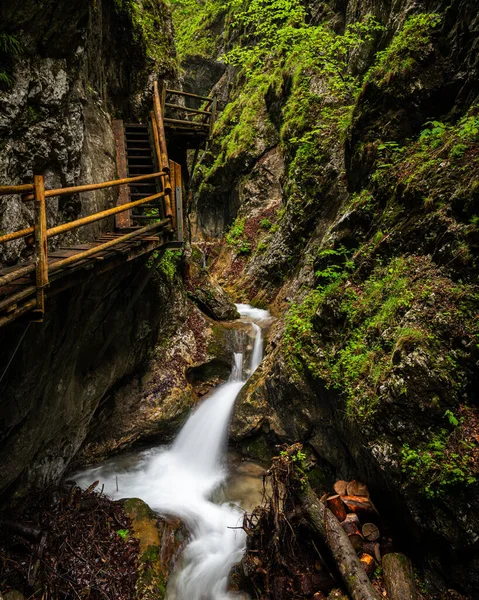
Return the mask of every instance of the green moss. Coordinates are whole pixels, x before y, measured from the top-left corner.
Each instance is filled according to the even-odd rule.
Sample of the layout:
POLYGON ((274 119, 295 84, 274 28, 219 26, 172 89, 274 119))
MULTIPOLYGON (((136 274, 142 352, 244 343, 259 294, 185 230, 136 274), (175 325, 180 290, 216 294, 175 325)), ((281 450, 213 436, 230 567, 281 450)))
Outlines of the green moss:
POLYGON ((142 554, 140 560, 144 562, 149 562, 153 563, 157 561, 159 556, 159 552, 160 550, 158 546, 148 546, 148 547, 142 554))
POLYGON ((141 500, 137 498, 130 498, 125 500, 123 505, 124 509, 127 514, 132 515, 138 520, 149 520, 156 517, 154 512, 152 510, 146 503, 141 500))
POLYGON ((282 95, 284 80, 292 80, 291 90, 281 111, 281 138, 288 151, 298 155, 297 161, 291 166, 290 173, 302 173, 309 170, 313 171, 316 162, 325 163, 324 148, 338 130, 345 131, 351 119, 352 101, 360 90, 360 79, 350 74, 347 65, 348 53, 373 37, 380 26, 374 19, 368 18, 363 22, 350 25, 343 35, 339 35, 325 25, 311 25, 307 20, 303 5, 297 0, 288 0, 287 7, 280 0, 251 1, 240 7, 234 4, 230 6, 229 18, 236 35, 236 42, 223 59, 240 67, 231 101, 217 120, 213 138, 216 151, 207 168, 203 165, 198 172, 201 178, 200 194, 207 194, 218 173, 236 160, 242 165, 247 164, 247 156, 255 154, 257 139, 276 141, 278 123, 273 124, 266 100, 268 94, 282 95), (311 85, 312 77, 322 78, 336 107, 324 106, 324 90, 316 92, 311 85))
POLYGON ((166 250, 158 263, 158 268, 164 275, 168 281, 172 282, 177 272, 178 266, 181 260, 182 252, 177 250, 166 250))
MULTIPOLYGON (((456 398, 464 380, 460 372, 455 351, 448 336, 441 337, 428 314, 435 313, 442 307, 441 320, 461 330, 465 327, 471 337, 478 336, 479 326, 474 316, 476 308, 468 307, 457 313, 448 310, 450 306, 457 305, 461 297, 472 292, 467 285, 452 286, 451 281, 443 278, 427 259, 396 257, 384 265, 377 266, 366 280, 356 283, 349 261, 343 262, 342 271, 335 271, 332 282, 321 285, 310 293, 300 305, 293 306, 288 313, 285 337, 290 365, 299 371, 308 370, 314 377, 324 380, 328 387, 336 389, 344 398, 347 416, 356 419, 372 419, 381 401, 381 385, 395 373, 402 353, 408 354, 419 348, 428 355, 428 367, 443 384, 443 400, 456 398), (323 320, 327 314, 334 314, 334 342, 330 341, 323 320), (404 315, 414 308, 415 324, 404 324, 404 315), (435 306, 431 307, 430 297, 435 299, 435 306)), ((410 395, 414 392, 405 379, 401 388, 395 387, 398 394, 410 395)))
POLYGON ((117 12, 128 19, 132 25, 133 37, 134 42, 144 48, 147 58, 157 67, 161 68, 165 71, 174 71, 176 67, 167 26, 168 16, 166 5, 160 0, 143 0, 141 3, 136 0, 114 0, 114 4, 117 12))
POLYGON ((205 58, 214 58, 216 45, 215 39, 210 28, 223 17, 227 11, 226 5, 219 0, 203 0, 199 2, 195 0, 171 0, 172 17, 175 34, 175 42, 179 59, 184 63, 189 56, 201 56, 205 58))
POLYGON ((473 451, 477 446, 475 439, 468 439, 467 434, 463 427, 465 417, 457 419, 451 411, 446 411, 445 416, 452 426, 447 429, 443 427, 433 432, 429 432, 428 439, 413 447, 408 442, 401 447, 401 463, 403 471, 417 488, 428 498, 443 496, 450 492, 452 488, 459 486, 463 488, 477 483, 477 468, 474 464, 473 451))
POLYGON ((247 440, 242 443, 242 450, 249 456, 266 463, 270 461, 273 455, 272 449, 263 436, 259 436, 252 439, 247 440))
POLYGON ((377 54, 375 63, 366 77, 366 81, 374 80, 380 87, 388 86, 394 77, 407 75, 411 73, 416 64, 427 57, 433 49, 431 42, 433 33, 441 24, 443 18, 437 13, 419 13, 408 17, 399 33, 393 37, 391 44, 383 51, 377 54))

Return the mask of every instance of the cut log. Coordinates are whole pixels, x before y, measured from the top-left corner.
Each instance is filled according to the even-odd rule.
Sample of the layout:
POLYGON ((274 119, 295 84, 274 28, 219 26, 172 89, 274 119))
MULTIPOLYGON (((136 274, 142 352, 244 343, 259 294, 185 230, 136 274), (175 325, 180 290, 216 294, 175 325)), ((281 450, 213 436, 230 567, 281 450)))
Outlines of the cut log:
POLYGON ((380 542, 380 546, 381 556, 384 556, 383 557, 387 554, 394 552, 394 548, 393 543, 391 538, 387 538, 383 537, 380 542))
POLYGON ((366 553, 362 553, 359 557, 359 559, 368 577, 372 577, 376 569, 376 563, 374 557, 366 553))
POLYGON ((347 494, 347 490, 348 482, 344 480, 338 480, 334 485, 334 490, 338 495, 342 496, 347 494))
POLYGON ((349 512, 353 512, 357 514, 360 519, 370 518, 376 514, 374 509, 371 504, 368 498, 364 496, 350 496, 348 495, 341 498, 347 508, 349 512))
POLYGON ((378 563, 379 564, 381 564, 381 557, 380 544, 377 542, 370 542, 366 541, 363 545, 363 551, 368 554, 372 555, 378 563))
POLYGON ((360 521, 358 515, 357 515, 354 513, 348 513, 345 520, 346 520, 355 524, 356 524, 356 526, 360 527, 360 521))
POLYGON ((365 523, 362 527, 362 533, 365 539, 368 541, 374 542, 379 539, 380 533, 378 527, 372 523, 365 523))
POLYGON ((388 595, 389 600, 417 600, 417 593, 414 579, 414 575, 411 562, 406 556, 400 553, 390 553, 382 557, 382 564, 384 581, 388 595))
POLYGON ((380 600, 380 596, 371 584, 355 551, 351 544, 347 535, 334 515, 325 505, 321 503, 309 484, 303 481, 296 486, 295 494, 304 508, 312 527, 323 540, 331 552, 346 587, 352 600, 380 600))
POLYGON ((342 527, 347 534, 350 542, 354 549, 358 552, 362 551, 363 547, 363 537, 360 531, 354 522, 346 520, 345 519, 341 524, 342 527))
POLYGON ((326 502, 327 506, 335 516, 340 522, 346 519, 346 515, 347 515, 345 507, 340 496, 339 495, 335 495, 328 498, 326 502))
POLYGON ((362 496, 369 497, 369 493, 368 489, 366 485, 356 480, 354 480, 348 483, 346 491, 346 495, 351 496, 362 496))

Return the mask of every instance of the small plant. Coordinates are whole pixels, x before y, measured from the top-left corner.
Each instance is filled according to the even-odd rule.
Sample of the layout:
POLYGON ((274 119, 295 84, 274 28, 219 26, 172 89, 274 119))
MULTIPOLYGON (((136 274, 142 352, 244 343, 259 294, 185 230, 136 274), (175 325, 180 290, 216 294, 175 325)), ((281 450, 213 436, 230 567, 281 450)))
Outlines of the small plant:
POLYGON ((266 218, 264 219, 262 219, 259 223, 260 227, 266 230, 270 230, 273 224, 270 219, 266 218))
POLYGON ((0 89, 2 88, 6 90, 10 89, 13 85, 14 79, 12 72, 12 59, 21 53, 21 45, 19 41, 15 36, 5 33, 0 33, 0 89))
POLYGON ((239 240, 244 232, 245 226, 245 218, 237 218, 231 226, 228 232, 225 237, 226 243, 232 246, 236 246, 239 240))
POLYGON ((241 242, 237 245, 237 249, 238 253, 242 255, 246 255, 251 253, 251 244, 249 241, 245 240, 241 240, 241 242))
POLYGON ((456 427, 459 425, 459 421, 451 410, 449 410, 449 409, 445 411, 444 416, 448 419, 449 423, 455 427, 456 427))
POLYGON ((127 539, 130 533, 128 529, 118 529, 116 533, 123 539, 127 539))
POLYGON ((257 248, 256 247, 257 252, 263 252, 267 249, 268 245, 268 244, 262 241, 258 243, 257 248))
POLYGON ((462 143, 461 143, 454 145, 451 149, 449 153, 449 157, 453 159, 457 158, 462 158, 467 150, 468 146, 462 143))

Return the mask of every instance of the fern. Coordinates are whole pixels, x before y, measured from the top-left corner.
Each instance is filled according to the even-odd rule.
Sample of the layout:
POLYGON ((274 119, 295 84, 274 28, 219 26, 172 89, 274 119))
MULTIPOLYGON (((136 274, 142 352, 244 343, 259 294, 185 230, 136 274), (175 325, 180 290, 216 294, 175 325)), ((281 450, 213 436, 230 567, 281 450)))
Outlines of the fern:
POLYGON ((20 54, 21 50, 21 45, 19 41, 15 36, 4 33, 0 33, 0 52, 1 52, 10 56, 15 56, 20 54))
POLYGON ((4 71, 0 71, 0 87, 9 88, 13 85, 13 78, 11 75, 4 71))

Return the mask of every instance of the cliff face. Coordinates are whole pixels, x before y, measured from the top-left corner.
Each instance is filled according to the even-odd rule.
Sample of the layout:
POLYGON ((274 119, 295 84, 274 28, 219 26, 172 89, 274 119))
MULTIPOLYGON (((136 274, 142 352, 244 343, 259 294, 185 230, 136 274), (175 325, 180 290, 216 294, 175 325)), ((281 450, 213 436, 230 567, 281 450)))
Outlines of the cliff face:
POLYGON ((479 566, 475 537, 479 514, 471 499, 477 493, 478 413, 477 347, 478 143, 477 49, 479 24, 475 2, 404 2, 324 2, 311 4, 306 11, 294 1, 286 19, 277 13, 272 24, 253 7, 239 18, 222 12, 225 25, 221 46, 232 63, 214 88, 226 102, 211 146, 197 170, 196 218, 202 235, 216 246, 210 268, 221 283, 244 300, 271 307, 279 317, 268 347, 266 360, 241 394, 232 426, 233 439, 252 453, 262 453, 279 441, 306 441, 326 476, 366 480, 384 515, 402 515, 396 532, 423 565, 435 572, 435 584, 440 588, 447 581, 471 592, 478 586, 479 566), (247 46, 269 31, 270 44, 247 46))
MULTIPOLYGON (((48 188, 109 180, 116 177, 114 142, 111 127, 111 118, 140 119, 151 103, 151 82, 158 77, 170 79, 176 75, 169 12, 163 3, 150 0, 97 0, 89 2, 10 1, 0 4, 1 41, 0 60, 1 83, 0 94, 0 181, 4 184, 18 184, 31 181, 33 174, 44 174, 48 188)), ((26 485, 45 485, 59 478, 84 439, 99 402, 117 382, 129 376, 145 359, 162 331, 166 338, 169 324, 185 319, 181 292, 161 270, 147 269, 144 258, 98 277, 87 278, 81 285, 48 299, 46 320, 41 324, 15 323, 1 330, 0 417, 0 494, 23 490, 26 485)), ((114 189, 48 200, 48 225, 66 222, 117 203, 114 189)), ((32 224, 32 205, 24 202, 16 195, 0 199, 0 230, 6 233, 32 224)), ((31 252, 21 240, 0 247, 0 262, 11 265, 31 252)), ((100 226, 95 225, 53 242, 63 244, 93 237, 100 226)))

